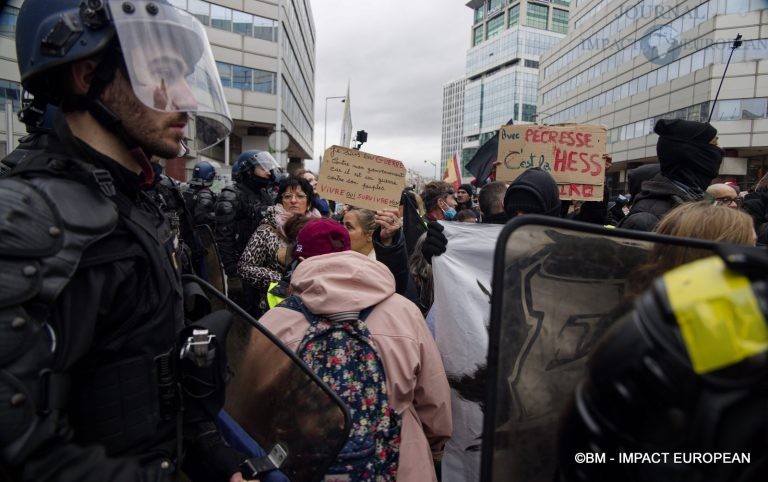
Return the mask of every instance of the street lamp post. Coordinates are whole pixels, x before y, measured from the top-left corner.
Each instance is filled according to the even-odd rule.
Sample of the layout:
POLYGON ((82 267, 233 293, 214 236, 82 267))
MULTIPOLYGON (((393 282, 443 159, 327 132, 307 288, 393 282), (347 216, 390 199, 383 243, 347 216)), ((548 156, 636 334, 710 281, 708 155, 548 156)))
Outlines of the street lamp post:
POLYGON ((431 161, 425 160, 424 163, 428 163, 434 166, 434 179, 437 180, 438 180, 437 171, 437 165, 436 163, 431 161))
POLYGON ((324 137, 323 152, 323 156, 327 146, 327 118, 328 100, 335 99, 346 99, 346 96, 331 96, 325 98, 324 124, 324 137))

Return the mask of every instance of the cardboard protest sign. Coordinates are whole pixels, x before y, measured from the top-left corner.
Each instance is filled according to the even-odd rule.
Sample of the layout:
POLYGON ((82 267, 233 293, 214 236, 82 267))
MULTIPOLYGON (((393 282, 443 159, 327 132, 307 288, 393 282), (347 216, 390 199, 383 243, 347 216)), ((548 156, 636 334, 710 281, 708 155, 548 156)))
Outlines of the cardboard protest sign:
POLYGON ((332 146, 325 151, 318 179, 317 192, 321 197, 362 208, 374 210, 398 208, 401 194, 405 186, 406 169, 403 162, 352 149, 336 146, 332 146))
POLYGON ((499 134, 499 146, 497 159, 502 162, 497 168, 497 180, 513 181, 526 169, 538 167, 550 173, 559 185, 561 199, 588 200, 601 200, 603 196, 603 187, 605 176, 605 163, 603 159, 606 147, 607 131, 604 126, 571 124, 559 126, 537 125, 521 125, 501 126, 499 134))

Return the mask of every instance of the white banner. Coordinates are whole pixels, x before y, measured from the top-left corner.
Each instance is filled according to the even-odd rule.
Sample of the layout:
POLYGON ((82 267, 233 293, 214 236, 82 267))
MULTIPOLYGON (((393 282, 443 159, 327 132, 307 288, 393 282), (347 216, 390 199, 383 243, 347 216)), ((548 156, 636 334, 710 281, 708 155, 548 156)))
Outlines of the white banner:
MULTIPOLYGON (((494 248, 503 225, 474 224, 455 222, 443 222, 445 236, 448 240, 446 253, 433 257, 434 303, 429 316, 434 320, 435 337, 448 377, 457 379, 464 374, 471 379, 479 367, 485 367, 487 357, 491 283, 494 248)), ((459 396, 456 385, 452 382, 453 435, 446 447, 442 462, 442 482, 478 481, 480 476, 480 450, 482 442, 483 414, 477 401, 469 401, 459 396)))

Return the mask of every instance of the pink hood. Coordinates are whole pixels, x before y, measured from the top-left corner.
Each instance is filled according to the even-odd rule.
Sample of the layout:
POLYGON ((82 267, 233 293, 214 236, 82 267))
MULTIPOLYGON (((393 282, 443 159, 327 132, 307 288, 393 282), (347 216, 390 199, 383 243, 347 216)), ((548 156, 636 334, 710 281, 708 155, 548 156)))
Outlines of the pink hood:
POLYGON ((395 283, 393 275, 385 265, 368 257, 353 251, 347 251, 312 257, 300 263, 292 275, 291 282, 293 293, 299 295, 305 305, 311 312, 321 315, 333 314, 348 311, 359 311, 367 307, 377 304, 395 293, 395 283))

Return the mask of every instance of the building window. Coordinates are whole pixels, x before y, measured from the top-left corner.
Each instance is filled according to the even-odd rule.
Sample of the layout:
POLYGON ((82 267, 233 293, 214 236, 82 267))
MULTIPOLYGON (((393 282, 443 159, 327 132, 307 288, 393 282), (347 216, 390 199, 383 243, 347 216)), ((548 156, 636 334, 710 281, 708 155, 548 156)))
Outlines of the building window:
POLYGON ((508 28, 519 24, 520 8, 520 4, 518 3, 510 8, 508 15, 508 28))
POLYGON ((261 17, 254 16, 253 27, 253 37, 275 42, 277 38, 277 22, 273 20, 261 17))
POLYGON ((474 11, 474 23, 477 23, 483 20, 484 16, 484 8, 481 6, 474 11))
POLYGON ((223 87, 232 87, 232 65, 220 62, 216 62, 217 69, 222 83, 223 87))
POLYGON ((188 9, 189 13, 196 17, 203 25, 210 26, 210 5, 206 2, 198 0, 188 0, 188 9))
POLYGON ((252 90, 252 80, 251 69, 241 66, 233 65, 232 86, 237 89, 244 90, 252 90))
POLYGON ((523 103, 522 106, 522 111, 521 120, 525 122, 534 122, 537 116, 536 113, 536 105, 531 104, 527 104, 523 103))
POLYGON ((492 19, 487 22, 487 27, 486 38, 489 39, 496 35, 502 31, 504 27, 504 16, 500 15, 492 19))
POLYGON ((21 85, 16 82, 4 80, 0 80, 0 104, 4 108, 7 101, 11 101, 13 111, 17 113, 20 109, 21 99, 21 85))
POLYGON ((258 38, 269 41, 276 42, 277 34, 277 22, 272 19, 257 16, 244 12, 216 5, 200 0, 170 0, 171 4, 178 8, 186 10, 206 26, 247 36, 258 38))
POLYGON ((552 31, 560 33, 567 33, 568 27, 569 12, 561 9, 554 8, 552 20, 553 20, 552 27, 552 31))
POLYGON ((547 29, 548 23, 548 7, 532 3, 528 3, 527 8, 527 19, 526 26, 543 29, 547 29))
POLYGON ((255 69, 253 72, 253 90, 259 92, 271 94, 275 93, 275 85, 276 73, 255 69))
POLYGON ((14 38, 15 36, 16 26, 19 9, 11 6, 7 6, 2 9, 2 13, 0 15, 0 36, 14 38))
POLYGON ((275 82, 276 74, 272 72, 224 63, 222 62, 216 62, 221 81, 223 86, 243 90, 261 92, 271 94, 275 94, 275 82))
POLYGON ((498 10, 502 7, 505 2, 504 0, 488 0, 488 12, 489 14, 494 12, 498 10))
POLYGON ((235 33, 248 36, 253 36, 253 26, 254 20, 253 15, 243 12, 237 11, 233 11, 233 15, 232 30, 235 33))
POLYGON ((553 0, 553 3, 559 5, 566 6, 570 6, 570 0, 553 0))
POLYGON ((743 99, 741 102, 742 119, 755 119, 768 117, 768 103, 766 98, 757 98, 753 99, 743 99))
POLYGON ((232 30, 232 11, 231 9, 216 5, 211 5, 211 27, 223 30, 230 31, 232 30))
POLYGON ((473 42, 473 46, 478 44, 484 40, 483 36, 484 28, 482 24, 474 29, 473 42))
POLYGON ((525 58, 524 65, 525 67, 534 68, 539 68, 539 62, 537 61, 526 59, 525 58))

